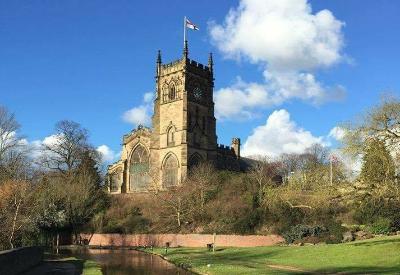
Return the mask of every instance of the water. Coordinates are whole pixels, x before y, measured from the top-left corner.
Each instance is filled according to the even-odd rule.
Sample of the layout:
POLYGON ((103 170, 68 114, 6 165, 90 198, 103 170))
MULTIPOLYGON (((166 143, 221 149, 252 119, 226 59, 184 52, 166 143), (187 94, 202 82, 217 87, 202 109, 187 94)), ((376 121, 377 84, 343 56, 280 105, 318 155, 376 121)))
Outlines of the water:
POLYGON ((84 249, 80 250, 62 250, 60 254, 71 256, 83 259, 90 259, 99 263, 102 269, 103 274, 108 275, 134 275, 138 274, 145 275, 167 275, 191 275, 192 273, 177 267, 157 256, 134 250, 118 249, 113 250, 99 249, 84 249))

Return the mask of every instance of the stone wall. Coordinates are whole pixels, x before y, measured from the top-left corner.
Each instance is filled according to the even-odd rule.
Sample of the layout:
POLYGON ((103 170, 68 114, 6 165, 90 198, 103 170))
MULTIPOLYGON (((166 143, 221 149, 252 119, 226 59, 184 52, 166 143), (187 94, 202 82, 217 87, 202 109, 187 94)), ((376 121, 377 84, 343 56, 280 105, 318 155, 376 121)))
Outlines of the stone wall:
MULTIPOLYGON (((167 241, 169 242, 171 247, 175 247, 179 246, 186 247, 206 247, 206 245, 213 242, 213 234, 133 234, 129 235, 117 234, 94 234, 93 236, 87 235, 81 237, 83 238, 90 239, 89 245, 102 246, 147 246, 164 247, 167 241)), ((244 247, 271 246, 284 241, 282 237, 278 235, 268 235, 264 236, 258 235, 248 235, 244 236, 240 235, 216 235, 216 247, 244 247)))
POLYGON ((34 266, 38 265, 42 261, 43 257, 43 252, 42 248, 38 247, 23 247, 4 251, 0 251, 0 274, 14 275, 28 270, 34 266))

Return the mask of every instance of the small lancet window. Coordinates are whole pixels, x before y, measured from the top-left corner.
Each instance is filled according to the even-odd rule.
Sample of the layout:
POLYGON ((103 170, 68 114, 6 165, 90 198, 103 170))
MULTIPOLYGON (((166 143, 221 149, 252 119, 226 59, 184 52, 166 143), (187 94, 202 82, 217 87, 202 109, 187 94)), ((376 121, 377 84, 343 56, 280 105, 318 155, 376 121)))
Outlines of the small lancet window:
POLYGON ((164 85, 162 89, 163 102, 167 102, 168 100, 169 95, 168 86, 166 85, 164 85))
POLYGON ((169 100, 175 100, 176 98, 176 89, 174 84, 171 84, 169 88, 169 100))
POLYGON ((174 134, 174 128, 172 127, 170 127, 167 132, 167 145, 169 146, 173 146, 175 145, 174 134))

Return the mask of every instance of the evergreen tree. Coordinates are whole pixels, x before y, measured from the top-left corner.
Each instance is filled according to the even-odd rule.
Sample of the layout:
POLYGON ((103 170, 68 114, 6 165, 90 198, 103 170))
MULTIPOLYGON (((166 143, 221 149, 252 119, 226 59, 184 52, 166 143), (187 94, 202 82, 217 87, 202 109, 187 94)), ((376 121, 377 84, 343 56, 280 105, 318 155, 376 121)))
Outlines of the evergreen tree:
POLYGON ((383 142, 377 139, 372 139, 368 144, 365 149, 363 158, 363 162, 360 177, 363 182, 372 184, 377 185, 394 181, 395 177, 395 165, 392 157, 383 142))

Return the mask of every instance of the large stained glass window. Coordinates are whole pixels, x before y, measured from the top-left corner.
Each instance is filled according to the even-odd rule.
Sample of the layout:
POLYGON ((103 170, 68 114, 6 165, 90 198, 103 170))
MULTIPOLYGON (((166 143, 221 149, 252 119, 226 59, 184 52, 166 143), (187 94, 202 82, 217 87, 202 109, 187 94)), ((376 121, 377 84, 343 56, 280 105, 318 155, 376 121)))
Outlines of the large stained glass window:
POLYGON ((129 186, 129 190, 134 191, 146 190, 148 186, 150 179, 149 174, 149 155, 147 150, 142 145, 138 145, 135 149, 131 157, 129 171, 130 175, 129 186))

